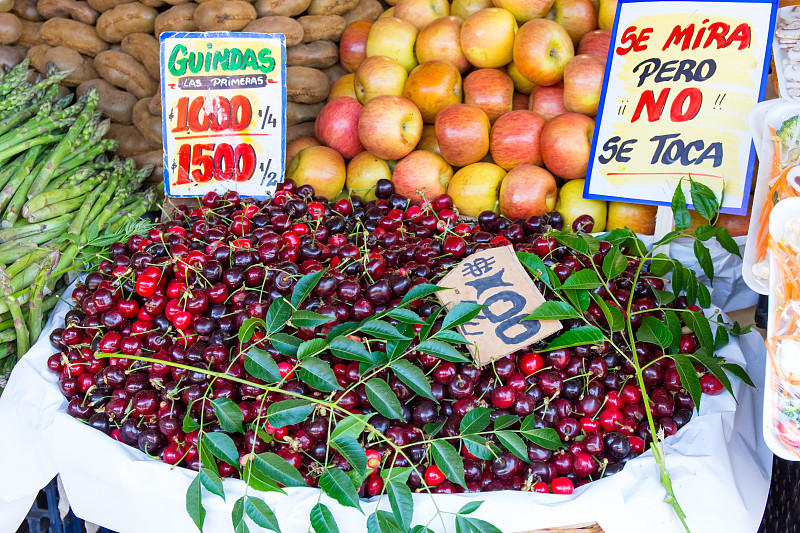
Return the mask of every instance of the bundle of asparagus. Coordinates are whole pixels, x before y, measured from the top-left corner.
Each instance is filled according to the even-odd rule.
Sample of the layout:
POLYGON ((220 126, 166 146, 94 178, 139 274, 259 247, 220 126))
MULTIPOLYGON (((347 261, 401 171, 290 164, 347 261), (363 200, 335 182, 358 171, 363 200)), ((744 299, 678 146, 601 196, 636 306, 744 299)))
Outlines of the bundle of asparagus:
POLYGON ((76 263, 80 251, 101 235, 117 233, 132 220, 137 220, 155 205, 160 195, 156 188, 137 193, 142 183, 152 170, 151 166, 138 171, 133 160, 109 159, 105 154, 116 149, 116 141, 102 139, 109 126, 109 120, 102 121, 97 106, 98 95, 93 89, 73 103, 71 95, 59 99, 57 85, 68 73, 50 70, 44 78, 34 78, 26 60, 0 77, 0 299, 0 376, 4 375, 38 337, 47 313, 56 305, 58 291, 68 280, 65 275, 82 265, 76 263))

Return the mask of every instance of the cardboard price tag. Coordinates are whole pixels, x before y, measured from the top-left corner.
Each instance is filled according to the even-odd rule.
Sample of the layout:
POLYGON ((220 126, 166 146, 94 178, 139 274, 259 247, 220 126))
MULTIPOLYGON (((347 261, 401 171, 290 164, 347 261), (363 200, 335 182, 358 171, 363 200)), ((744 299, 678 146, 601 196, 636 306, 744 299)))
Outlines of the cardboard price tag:
POLYGON ((284 143, 286 94, 285 75, 285 39, 283 34, 232 33, 224 32, 190 33, 165 32, 160 35, 162 108, 165 190, 170 197, 199 197, 210 191, 236 190, 241 196, 265 198, 274 192, 283 175, 285 151, 284 143))
POLYGON ((447 309, 460 302, 471 302, 486 306, 474 320, 459 327, 460 332, 472 345, 468 346, 477 365, 481 366, 534 343, 559 331, 562 324, 558 321, 522 320, 542 304, 545 300, 517 258, 511 245, 478 252, 463 261, 441 280, 439 286, 451 289, 437 292, 436 296, 447 309))

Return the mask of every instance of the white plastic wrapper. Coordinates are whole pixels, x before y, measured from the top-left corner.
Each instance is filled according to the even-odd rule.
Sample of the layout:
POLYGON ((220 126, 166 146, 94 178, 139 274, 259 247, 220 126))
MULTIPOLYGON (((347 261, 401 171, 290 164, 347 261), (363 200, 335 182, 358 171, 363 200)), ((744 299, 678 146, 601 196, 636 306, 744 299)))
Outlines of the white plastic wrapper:
MULTIPOLYGON (((24 517, 39 489, 59 473, 75 515, 121 533, 162 532, 190 533, 196 529, 185 510, 185 492, 195 472, 171 467, 90 428, 66 414, 66 402, 57 387, 56 376, 46 368, 46 360, 52 353, 48 338, 51 330, 62 321, 69 307, 62 303, 55 309, 40 339, 17 365, 0 400, 0 532, 13 532, 24 517)), ((762 393, 733 379, 738 404, 726 392, 714 397, 704 396, 699 415, 666 442, 667 462, 676 494, 693 532, 755 533, 760 523, 769 489, 772 455, 764 443, 761 430, 762 393)), ((583 486, 570 496, 514 492, 502 492, 435 496, 440 510, 454 512, 470 500, 486 502, 472 515, 488 521, 508 533, 597 521, 607 533, 655 532, 679 532, 684 531, 671 507, 663 502, 665 495, 653 457, 649 452, 631 462, 617 475, 583 486)), ((275 493, 264 494, 285 533, 307 532, 309 511, 321 496, 319 490, 310 489, 287 489, 287 496, 275 493)), ((734 340, 718 354, 745 366, 755 383, 763 383, 765 354, 764 343, 756 332, 734 340)), ((210 494, 203 501, 208 512, 204 530, 209 533, 231 533, 230 507, 246 488, 240 480, 225 480, 227 503, 210 494)), ((363 502, 364 514, 342 506, 323 495, 321 499, 333 512, 342 533, 365 533, 367 517, 377 506, 389 510, 387 498, 363 502)), ((415 495, 414 524, 426 524, 435 514, 429 495, 415 495)), ((442 515, 429 525, 436 532, 455 532, 452 515, 442 515)))

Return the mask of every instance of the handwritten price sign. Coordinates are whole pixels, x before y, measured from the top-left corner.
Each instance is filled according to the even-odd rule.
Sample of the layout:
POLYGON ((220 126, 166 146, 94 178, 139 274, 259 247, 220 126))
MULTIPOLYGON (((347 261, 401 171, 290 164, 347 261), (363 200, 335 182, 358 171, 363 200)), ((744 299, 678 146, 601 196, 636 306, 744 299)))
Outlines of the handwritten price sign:
POLYGON ((271 195, 282 178, 285 153, 284 145, 286 92, 285 83, 285 47, 283 34, 227 33, 190 33, 168 32, 160 35, 162 109, 165 189, 168 195, 175 197, 199 197, 209 191, 235 190, 242 196, 261 198, 271 195))
POLYGON ((763 98, 777 4, 777 0, 731 1, 665 1, 619 0, 612 42, 595 131, 584 196, 596 199, 669 205, 678 181, 689 176, 707 185, 723 197, 723 212, 743 214, 747 211, 754 155, 747 119, 752 106, 763 98))

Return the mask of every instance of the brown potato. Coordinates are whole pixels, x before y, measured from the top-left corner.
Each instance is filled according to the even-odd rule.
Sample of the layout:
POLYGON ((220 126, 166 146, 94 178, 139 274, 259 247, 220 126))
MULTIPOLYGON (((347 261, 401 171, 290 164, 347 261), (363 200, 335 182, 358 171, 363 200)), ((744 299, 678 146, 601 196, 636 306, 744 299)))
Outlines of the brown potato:
POLYGON ((71 70, 70 74, 61 82, 62 85, 70 87, 77 86, 85 81, 97 78, 98 74, 93 65, 93 60, 69 48, 59 46, 50 48, 45 52, 44 57, 45 66, 49 63, 53 63, 60 70, 71 70))
POLYGON ((38 11, 45 19, 56 18, 71 18, 87 24, 94 24, 99 14, 96 10, 91 7, 86 1, 66 0, 39 0, 37 7, 38 11))
POLYGON ((138 101, 133 108, 133 122, 153 149, 158 148, 162 146, 162 132, 161 117, 153 115, 149 112, 148 107, 150 98, 146 98, 138 101))
POLYGON ((16 44, 29 48, 43 43, 41 36, 41 27, 43 23, 39 22, 32 22, 25 20, 20 20, 21 26, 21 33, 16 42, 16 44))
POLYGON ((118 141, 117 155, 124 158, 137 156, 153 150, 149 143, 135 126, 112 123, 104 138, 118 141))
POLYGON ((98 103, 98 107, 102 112, 105 117, 109 118, 116 123, 129 125, 133 123, 132 114, 134 106, 138 100, 135 96, 127 92, 118 89, 106 81, 98 78, 81 83, 76 90, 76 95, 81 96, 92 88, 96 90, 99 96, 98 103))
POLYGON ((310 121, 287 127, 287 129, 285 141, 287 145, 299 138, 304 137, 315 137, 315 121, 310 121))
POLYGON ((36 0, 15 0, 11 12, 13 13, 22 19, 36 22, 44 20, 39 13, 36 6, 37 2, 36 0))
POLYGON ((143 64, 150 75, 155 79, 159 79, 160 75, 159 64, 159 44, 157 39, 150 34, 142 33, 133 33, 125 36, 121 42, 121 50, 130 55, 143 64))
POLYGON ((185 4, 190 2, 193 0, 165 0, 165 3, 169 5, 176 5, 185 4))
POLYGON ((144 5, 148 7, 158 8, 163 6, 167 3, 161 0, 140 0, 140 2, 144 5))
POLYGON ((0 48, 0 66, 11 68, 19 64, 26 56, 26 52, 22 49, 24 47, 3 45, 0 48))
POLYGON ((329 79, 331 84, 335 82, 342 77, 350 73, 340 64, 342 63, 338 63, 328 68, 322 70, 329 79))
POLYGON ((198 6, 193 3, 176 5, 161 13, 156 17, 154 32, 157 39, 162 32, 169 31, 196 31, 197 27, 193 18, 194 12, 198 6))
POLYGON ((134 33, 153 33, 155 26, 155 20, 159 12, 154 8, 145 6, 138 2, 133 3, 122 4, 102 13, 98 19, 96 26, 98 34, 105 41, 111 43, 120 43, 125 36, 134 33))
POLYGON ((309 15, 342 15, 350 11, 356 7, 359 1, 360 0, 311 0, 308 10, 309 15))
POLYGON ((285 16, 294 17, 306 11, 309 5, 311 0, 256 0, 254 7, 255 7, 258 17, 271 16, 285 16))
POLYGON ((22 32, 22 25, 20 19, 15 15, 11 13, 0 13, 0 44, 5 45, 15 43, 19 38, 22 32))
POLYGON ((44 22, 41 28, 41 36, 44 43, 54 46, 65 46, 85 55, 93 57, 108 48, 108 44, 100 38, 94 27, 74 20, 63 18, 53 18, 44 22))
POLYGON ((331 67, 339 61, 339 53, 338 46, 334 43, 330 41, 317 41, 305 44, 300 44, 293 46, 287 48, 287 66, 302 66, 320 69, 331 67))
POLYGON ((326 100, 329 90, 329 81, 326 75, 319 70, 311 68, 298 66, 293 66, 286 69, 286 83, 287 99, 293 102, 309 104, 317 103, 326 100))
POLYGON ((108 50, 98 54, 94 61, 94 66, 101 77, 116 87, 123 88, 138 98, 146 98, 152 96, 159 88, 158 82, 151 78, 142 64, 137 61, 131 56, 122 52, 108 50))
POLYGON ((27 56, 32 67, 41 73, 44 73, 46 69, 45 53, 51 48, 49 45, 42 44, 40 45, 36 45, 30 48, 27 53, 27 56))
POLYGON ((11 11, 14 5, 14 0, 0 0, 0 12, 7 12, 11 11))
POLYGON ((255 7, 242 0, 210 0, 200 4, 194 14, 194 20, 199 30, 204 31, 238 31, 257 18, 255 7))
POLYGON ((87 0, 91 7, 99 12, 104 12, 113 8, 121 4, 133 2, 137 0, 87 0))
POLYGON ((342 15, 348 25, 358 20, 365 20, 373 22, 380 16, 383 11, 383 7, 378 0, 360 0, 357 6, 346 14, 342 15))
POLYGON ((305 43, 322 40, 338 42, 346 26, 344 18, 337 15, 322 15, 316 16, 308 15, 297 19, 304 31, 302 42, 305 43))
POLYGON ((302 40, 304 31, 302 26, 295 20, 286 16, 266 16, 254 20, 244 27, 243 31, 247 32, 262 33, 282 33, 285 37, 285 46, 290 47, 299 44, 302 40))
POLYGON ((160 149, 138 154, 132 157, 136 163, 138 168, 142 168, 153 164, 153 170, 149 177, 144 182, 143 187, 152 184, 163 182, 164 178, 163 161, 163 151, 160 149))
POLYGON ((322 109, 325 105, 325 102, 321 102, 314 104, 304 104, 292 102, 287 102, 286 112, 287 128, 303 122, 314 121, 322 109))
POLYGON ((161 91, 157 91, 150 100, 148 105, 148 109, 151 114, 160 116, 162 113, 161 104, 162 100, 161 99, 161 91))

